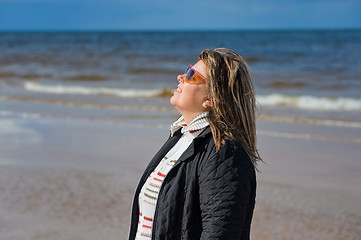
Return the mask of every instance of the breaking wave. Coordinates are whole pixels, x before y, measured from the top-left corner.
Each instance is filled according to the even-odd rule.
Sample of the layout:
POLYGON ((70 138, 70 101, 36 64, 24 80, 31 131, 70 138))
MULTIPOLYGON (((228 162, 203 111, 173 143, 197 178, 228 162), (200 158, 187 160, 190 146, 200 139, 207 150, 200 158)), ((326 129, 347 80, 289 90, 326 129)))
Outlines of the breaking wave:
POLYGON ((104 87, 94 87, 61 85, 62 84, 54 85, 47 85, 35 82, 27 81, 24 84, 24 88, 29 91, 33 91, 46 93, 57 94, 65 94, 88 95, 108 95, 122 98, 151 97, 160 97, 168 95, 172 93, 172 89, 127 89, 104 87))
MULTIPOLYGON (((257 95, 256 99, 262 107, 269 106, 287 107, 310 110, 341 111, 361 111, 361 98, 354 98, 340 97, 336 98, 328 97, 320 97, 304 95, 302 96, 290 96, 279 94, 271 94, 269 95, 257 95)), ((165 88, 151 89, 134 89, 126 88, 104 87, 94 87, 70 85, 64 85, 60 84, 54 85, 48 85, 30 81, 24 81, 24 88, 29 91, 33 91, 45 93, 56 94, 94 95, 106 95, 123 98, 136 98, 159 97, 171 97, 174 90, 165 88)))
POLYGON ((338 98, 325 97, 305 96, 287 96, 279 94, 272 94, 270 95, 261 95, 257 96, 258 103, 262 106, 281 106, 312 110, 340 111, 361 111, 361 99, 340 97, 338 98))

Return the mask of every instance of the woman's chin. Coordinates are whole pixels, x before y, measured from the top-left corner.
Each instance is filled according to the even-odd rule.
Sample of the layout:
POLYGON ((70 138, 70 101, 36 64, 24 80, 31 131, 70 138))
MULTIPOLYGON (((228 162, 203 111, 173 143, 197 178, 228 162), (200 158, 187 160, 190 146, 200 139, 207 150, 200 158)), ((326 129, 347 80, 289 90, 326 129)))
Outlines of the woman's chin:
POLYGON ((175 106, 176 102, 177 102, 177 98, 178 98, 180 93, 176 90, 173 92, 173 96, 171 96, 170 101, 171 104, 175 106))
POLYGON ((170 98, 170 102, 174 107, 175 105, 176 100, 175 102, 175 96, 174 95, 170 98))

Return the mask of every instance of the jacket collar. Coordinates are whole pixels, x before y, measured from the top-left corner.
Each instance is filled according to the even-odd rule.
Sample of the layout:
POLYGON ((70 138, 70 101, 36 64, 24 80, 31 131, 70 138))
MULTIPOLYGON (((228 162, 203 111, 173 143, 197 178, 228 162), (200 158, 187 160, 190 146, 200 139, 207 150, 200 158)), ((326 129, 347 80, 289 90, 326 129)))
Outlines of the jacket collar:
MULTIPOLYGON (((210 127, 208 126, 206 127, 205 127, 203 131, 195 138, 194 137, 194 141, 198 141, 203 138, 207 137, 208 135, 212 133, 210 127)), ((172 134, 171 134, 170 138, 172 139, 173 138, 177 138, 179 139, 182 135, 181 129, 179 129, 176 131, 172 134)))
MULTIPOLYGON (((188 159, 195 154, 195 144, 196 144, 207 137, 212 133, 210 128, 208 125, 193 141, 188 148, 180 157, 178 160, 180 162, 186 161, 188 159)), ((180 130, 178 130, 177 133, 180 132, 180 130)))

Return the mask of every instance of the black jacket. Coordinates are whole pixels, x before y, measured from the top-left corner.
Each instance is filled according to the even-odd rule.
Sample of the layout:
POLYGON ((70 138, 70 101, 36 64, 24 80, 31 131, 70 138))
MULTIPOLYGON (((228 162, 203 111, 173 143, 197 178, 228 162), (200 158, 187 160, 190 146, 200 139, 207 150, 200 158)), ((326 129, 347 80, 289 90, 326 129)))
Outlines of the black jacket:
MULTIPOLYGON (((162 184, 159 194, 153 222, 152 235, 152 240, 204 239, 249 239, 250 226, 255 203, 256 183, 255 170, 248 156, 242 147, 237 142, 228 141, 217 151, 213 139, 211 130, 208 126, 199 136, 195 138, 189 147, 178 160, 166 176, 162 184)), ((149 164, 140 180, 134 196, 131 218, 129 240, 133 240, 136 234, 139 214, 138 201, 139 193, 147 178, 165 155, 175 144, 181 136, 180 129, 173 136, 168 139, 149 164)))

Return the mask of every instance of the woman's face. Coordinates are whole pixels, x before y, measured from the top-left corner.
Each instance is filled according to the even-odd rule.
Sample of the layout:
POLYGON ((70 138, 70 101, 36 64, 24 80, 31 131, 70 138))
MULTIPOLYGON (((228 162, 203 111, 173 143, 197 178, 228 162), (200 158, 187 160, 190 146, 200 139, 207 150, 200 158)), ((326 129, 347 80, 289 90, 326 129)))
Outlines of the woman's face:
MULTIPOLYGON (((202 82, 201 83, 191 84, 185 82, 186 74, 178 75, 177 80, 179 81, 178 88, 174 92, 173 96, 170 99, 170 103, 175 106, 180 113, 185 117, 185 115, 192 116, 194 117, 199 114, 207 110, 203 105, 208 98, 207 89, 206 84, 202 82)), ((204 62, 200 60, 193 67, 196 71, 203 75, 207 79, 207 73, 206 66, 204 62)))

